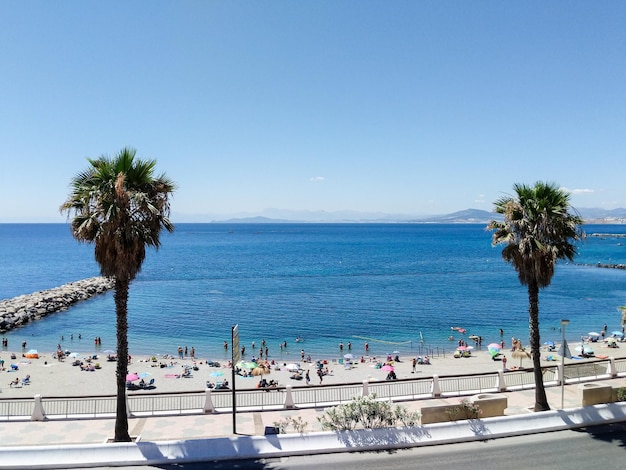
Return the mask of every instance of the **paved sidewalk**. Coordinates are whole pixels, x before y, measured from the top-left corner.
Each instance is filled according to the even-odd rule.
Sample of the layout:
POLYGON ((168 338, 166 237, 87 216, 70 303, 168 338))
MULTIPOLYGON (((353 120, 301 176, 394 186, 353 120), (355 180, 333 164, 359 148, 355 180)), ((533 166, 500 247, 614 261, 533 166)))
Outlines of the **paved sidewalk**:
MULTIPOLYGON (((85 419, 77 420, 33 422, 3 422, 0 433, 0 452, 2 447, 86 444, 98 444, 107 442, 114 434, 114 419, 85 419)), ((233 437, 233 421, 231 413, 215 413, 215 414, 160 417, 137 417, 129 418, 129 428, 131 435, 143 442, 150 441, 188 440, 224 437, 233 437)), ((263 436, 266 427, 289 416, 297 416, 307 423, 306 432, 322 431, 318 418, 324 414, 324 410, 320 408, 302 408, 304 409, 255 412, 237 412, 237 436, 263 436)), ((528 390, 504 393, 508 398, 507 415, 528 414, 534 405, 534 390, 528 390)), ((443 404, 458 404, 461 398, 432 399, 396 403, 414 411, 424 407, 443 404)), ((578 396, 578 384, 564 386, 564 408, 575 408, 580 406, 580 400, 578 396)), ((561 387, 549 387, 546 391, 551 408, 556 410, 561 408, 561 387)), ((626 378, 599 381, 609 383, 614 387, 626 386, 626 378)))

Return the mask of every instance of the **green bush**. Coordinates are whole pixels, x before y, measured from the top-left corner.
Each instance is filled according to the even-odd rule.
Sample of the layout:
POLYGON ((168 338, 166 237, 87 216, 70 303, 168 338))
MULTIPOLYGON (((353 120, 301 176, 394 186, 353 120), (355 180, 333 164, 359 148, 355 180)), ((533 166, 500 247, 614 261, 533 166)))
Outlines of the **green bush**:
POLYGON ((404 426, 414 426, 420 424, 421 416, 419 412, 410 412, 405 407, 395 406, 386 401, 376 401, 376 394, 370 396, 354 398, 351 402, 328 409, 322 417, 317 417, 323 429, 334 431, 353 430, 359 427, 366 429, 388 427, 393 427, 401 424, 404 426))
POLYGON ((620 401, 626 401, 626 387, 621 387, 617 389, 617 400, 620 401))
POLYGON ((278 429, 280 434, 284 434, 287 433, 289 426, 293 427, 294 431, 303 434, 305 431, 308 424, 307 422, 302 420, 302 419, 299 415, 297 418, 289 417, 279 421, 273 423, 274 427, 278 429))
POLYGON ((478 404, 471 402, 467 399, 463 399, 458 406, 452 407, 445 411, 449 416, 451 421, 462 419, 477 419, 482 412, 478 404))

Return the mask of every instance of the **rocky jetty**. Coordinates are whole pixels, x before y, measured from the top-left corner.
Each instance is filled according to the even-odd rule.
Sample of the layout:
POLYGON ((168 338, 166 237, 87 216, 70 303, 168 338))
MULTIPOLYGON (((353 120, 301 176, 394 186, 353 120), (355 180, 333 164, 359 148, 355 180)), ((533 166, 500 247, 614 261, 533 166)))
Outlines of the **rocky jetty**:
POLYGON ((95 277, 70 283, 59 287, 0 301, 0 333, 8 331, 53 313, 66 310, 73 304, 103 293, 114 287, 114 279, 102 277, 95 277))

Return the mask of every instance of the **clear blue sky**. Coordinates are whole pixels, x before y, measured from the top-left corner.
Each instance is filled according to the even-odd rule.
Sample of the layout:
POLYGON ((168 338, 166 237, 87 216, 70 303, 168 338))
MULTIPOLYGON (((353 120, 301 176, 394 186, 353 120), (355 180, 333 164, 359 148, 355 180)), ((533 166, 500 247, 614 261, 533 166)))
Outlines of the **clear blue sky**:
POLYGON ((287 1, 41 1, 1 1, 0 7, 0 137, 2 168, 0 175, 0 222, 65 221, 58 209, 68 194, 70 178, 88 166, 86 158, 114 154, 126 145, 136 148, 140 157, 157 159, 159 168, 180 185, 172 204, 175 221, 183 221, 195 214, 257 214, 267 209, 381 212, 418 215, 447 213, 467 208, 491 210, 495 199, 510 191, 515 182, 553 181, 572 191, 574 207, 626 207, 626 3, 622 1, 287 1))

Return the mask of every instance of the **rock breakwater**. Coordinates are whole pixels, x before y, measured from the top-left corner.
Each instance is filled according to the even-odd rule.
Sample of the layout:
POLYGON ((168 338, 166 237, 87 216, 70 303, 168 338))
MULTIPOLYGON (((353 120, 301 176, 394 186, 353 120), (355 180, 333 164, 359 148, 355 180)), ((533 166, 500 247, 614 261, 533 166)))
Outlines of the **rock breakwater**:
POLYGON ((45 290, 0 301, 0 333, 5 332, 26 324, 32 321, 40 319, 50 314, 67 310, 71 305, 107 291, 114 287, 114 280, 106 277, 94 277, 63 285, 49 290, 45 290))

